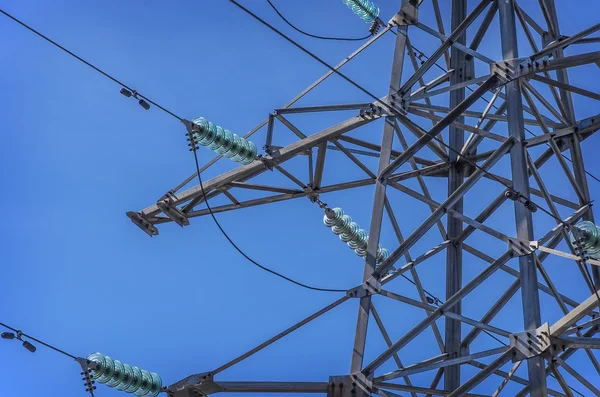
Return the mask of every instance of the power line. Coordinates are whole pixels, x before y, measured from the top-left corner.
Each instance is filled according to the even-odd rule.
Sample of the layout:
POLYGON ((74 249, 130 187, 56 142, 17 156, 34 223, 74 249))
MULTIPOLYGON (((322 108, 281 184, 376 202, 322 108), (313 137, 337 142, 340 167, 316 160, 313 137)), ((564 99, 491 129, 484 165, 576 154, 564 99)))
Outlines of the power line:
POLYGON ((291 27, 295 30, 302 34, 313 38, 325 40, 342 41, 361 41, 369 38, 372 35, 370 34, 364 37, 356 38, 333 37, 321 36, 312 34, 304 31, 300 29, 294 25, 287 19, 281 13, 270 0, 267 0, 268 3, 282 20, 291 27))
POLYGON ((203 186, 197 153, 195 147, 195 142, 191 139, 192 150, 194 157, 198 179, 204 201, 211 216, 214 222, 222 234, 227 239, 231 246, 235 248, 243 257, 256 266, 265 271, 283 279, 301 287, 312 290, 324 292, 342 292, 346 294, 347 290, 337 289, 331 289, 315 287, 299 282, 291 278, 281 274, 262 265, 251 258, 240 248, 235 243, 223 228, 215 216, 209 203, 203 186))
POLYGON ((127 89, 136 93, 140 97, 180 121, 184 120, 174 113, 145 96, 135 90, 99 68, 77 55, 51 39, 28 25, 10 14, 1 9, 0 12, 6 16, 53 45, 96 71, 114 82, 127 89))
POLYGON ((0 326, 4 327, 25 337, 51 349, 59 353, 71 358, 77 361, 77 357, 58 348, 48 343, 42 341, 36 338, 6 324, 0 322, 0 326))

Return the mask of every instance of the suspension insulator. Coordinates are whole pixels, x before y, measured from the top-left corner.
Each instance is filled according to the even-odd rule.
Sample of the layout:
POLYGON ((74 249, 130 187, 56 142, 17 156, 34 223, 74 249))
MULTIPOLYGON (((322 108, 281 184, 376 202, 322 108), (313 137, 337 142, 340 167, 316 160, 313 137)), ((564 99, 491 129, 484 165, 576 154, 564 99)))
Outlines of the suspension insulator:
MULTIPOLYGON (((358 224, 352 221, 351 217, 345 214, 341 208, 325 209, 325 215, 323 219, 325 225, 331 228, 334 234, 339 235, 340 240, 347 243, 348 246, 355 251, 358 256, 365 257, 367 253, 367 246, 369 238, 366 231, 360 228, 358 224)), ((376 263, 379 264, 389 257, 389 251, 379 245, 377 250, 376 259, 376 263)))
POLYGON ((377 18, 379 14, 379 9, 374 3, 369 0, 342 0, 342 2, 352 10, 356 14, 366 22, 370 23, 374 22, 377 18))
POLYGON ((234 161, 244 164, 248 164, 254 161, 257 155, 257 148, 254 143, 243 138, 201 117, 192 120, 195 126, 193 134, 197 143, 210 149, 234 161))
POLYGON ((600 259, 600 228, 590 221, 581 221, 575 225, 576 230, 572 232, 573 242, 576 245, 579 238, 584 251, 586 251, 588 256, 593 259, 600 259))
POLYGON ((87 358, 88 361, 95 363, 95 369, 92 370, 92 378, 98 382, 125 392, 132 393, 138 396, 146 396, 155 397, 162 391, 162 380, 158 374, 144 370, 141 370, 137 367, 122 363, 100 353, 92 353, 87 358))

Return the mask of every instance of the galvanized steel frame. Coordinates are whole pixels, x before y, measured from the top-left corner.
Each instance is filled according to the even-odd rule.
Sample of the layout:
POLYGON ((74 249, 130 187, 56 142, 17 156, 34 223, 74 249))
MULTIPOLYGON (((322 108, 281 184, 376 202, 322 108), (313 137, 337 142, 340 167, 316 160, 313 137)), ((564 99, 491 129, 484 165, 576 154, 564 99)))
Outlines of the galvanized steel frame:
MULTIPOLYGON (((374 195, 363 283, 330 305, 214 371, 193 375, 165 389, 173 397, 222 392, 308 392, 347 395, 335 386, 345 378, 333 377, 327 382, 218 382, 213 377, 346 301, 357 298, 359 310, 349 375, 357 393, 396 396, 391 390, 430 395, 464 396, 489 376, 498 375, 497 396, 510 381, 526 387, 517 395, 546 396, 573 395, 561 372, 567 372, 592 394, 600 396, 600 391, 566 361, 578 349, 584 349, 592 366, 600 373, 600 366, 590 349, 600 348, 600 339, 593 338, 599 327, 597 314, 600 267, 580 261, 569 242, 568 227, 581 219, 594 221, 581 149, 582 142, 600 128, 600 117, 577 120, 572 93, 600 101, 600 94, 569 84, 568 68, 600 61, 600 51, 564 56, 564 48, 580 43, 598 43, 588 36, 600 29, 598 24, 568 37, 561 36, 554 0, 539 0, 539 10, 547 25, 542 27, 512 0, 480 0, 469 13, 466 0, 452 0, 451 31, 447 35, 437 0, 432 1, 437 24, 436 29, 419 22, 419 0, 402 0, 400 12, 387 23, 378 20, 383 29, 335 67, 339 69, 384 35, 396 34, 389 93, 375 102, 298 107, 292 105, 336 72, 331 70, 243 137, 251 137, 259 128, 268 127, 263 157, 204 182, 204 197, 199 186, 181 190, 198 175, 193 174, 151 206, 127 215, 150 235, 158 234, 157 225, 173 221, 187 226, 190 219, 210 213, 199 205, 222 195, 232 203, 212 206, 212 212, 217 213, 299 198, 319 202, 327 193, 374 185, 374 195), (562 341, 565 351, 525 357, 512 345, 471 353, 469 345, 485 331, 510 339, 522 330, 505 330, 489 324, 519 289, 522 293, 524 330, 534 332, 544 324, 540 314, 539 292, 554 297, 564 316, 550 328, 550 337, 562 341), (507 236, 485 221, 507 201, 507 195, 501 193, 474 219, 463 214, 463 196, 476 187, 483 176, 522 194, 514 203, 516 236, 507 236), (543 267, 544 262, 565 239, 572 252, 562 256, 574 259, 591 294, 582 304, 559 292, 543 267), (400 339, 393 342, 371 300, 377 295, 423 309, 427 317, 400 339), (480 320, 463 315, 460 304, 471 292, 500 269, 516 279, 480 320), (388 186, 428 206, 431 212, 425 221, 405 238, 387 192, 388 186), (429 302, 416 266, 427 261, 446 250, 446 302, 429 302), (358 115, 312 135, 306 135, 283 115, 356 110, 358 115), (331 185, 324 184, 325 159, 329 151, 341 152, 365 173, 364 178, 331 185), (404 346, 431 326, 441 354, 425 361, 404 366, 398 354, 404 346), (557 160, 578 199, 576 203, 551 194, 538 170, 551 159, 557 160), (557 226, 534 242, 533 215, 527 203, 534 195, 556 219, 557 226), (410 40, 409 30, 416 29, 439 39, 442 44, 419 67, 410 40), (482 40, 496 16, 500 19, 503 59, 494 61, 479 51, 482 40), (496 259, 464 241, 477 230, 507 243, 507 251, 496 259), (375 258, 384 216, 389 220, 399 245, 387 260, 376 267, 375 258), (364 359, 368 321, 372 315, 388 347, 365 366, 364 359), (420 299, 415 300, 381 287, 410 272, 420 299), (344 134, 381 119, 385 122, 381 144, 344 134), (441 243, 416 258, 410 249, 433 225, 440 231, 441 243), (489 264, 487 268, 465 284, 462 279, 463 252, 467 252, 489 264), (292 188, 252 183, 252 178, 266 172, 280 172, 297 186, 292 188), (440 204, 431 198, 426 178, 446 178, 449 197, 440 204), (308 182, 283 168, 286 161, 299 156, 308 156, 308 182), (273 145, 276 120, 298 137, 297 141, 282 148, 273 145), (513 180, 494 175, 493 165, 509 154, 513 180), (235 192, 242 189, 273 193, 258 199, 239 201, 235 192), (416 386, 411 383, 411 374, 433 371, 431 385, 416 386), (448 70, 426 83, 424 78, 441 59, 448 70), (469 380, 461 378, 461 366, 468 364, 482 370, 469 380), (399 369, 387 374, 375 373, 388 359, 393 359, 399 369), (469 109, 489 92, 493 96, 483 112, 469 109), (361 156, 379 157, 378 171, 372 170, 361 161, 361 156), (520 25, 532 49, 518 48, 517 32, 520 25), (431 99, 447 92, 449 107, 433 105, 431 99), (525 125, 541 128, 542 136, 525 138, 525 125), (514 374, 522 361, 527 361, 528 380, 514 374), (496 142, 495 150, 477 154, 481 142, 496 142), (534 159, 529 150, 544 143, 550 148, 534 159), (484 15, 469 45, 467 28, 484 15), (552 373, 563 391, 549 389, 546 378, 552 373), (417 179, 421 192, 403 186, 403 180, 417 179), (510 134, 492 132, 498 123, 507 123, 510 134), (553 98, 545 98, 533 85, 548 87, 553 98), (563 220, 556 205, 570 208, 572 214, 563 220), (446 317, 444 334, 437 328, 436 319, 446 317), (417 119, 430 121, 432 126, 428 131, 416 123, 417 119), (461 338, 462 323, 473 327, 465 338, 461 338), (569 150, 573 166, 564 162, 563 151, 569 150), (407 131, 417 139, 410 146, 403 133, 407 131), (488 356, 497 358, 488 365, 476 360, 488 356), (511 259, 519 262, 519 271, 507 265, 511 259), (514 363, 508 372, 500 369, 512 359, 514 363), (404 163, 409 163, 411 171, 397 171, 404 163), (537 182, 538 190, 529 186, 530 176, 537 182), (585 266, 592 266, 593 278, 588 278, 585 266), (392 148, 396 136, 402 150, 392 148), (401 377, 405 384, 386 382, 401 377), (464 120, 478 117, 474 126, 464 120), (447 145, 441 133, 449 130, 447 145), (415 73, 405 76, 411 63, 415 73), (479 77, 475 76, 475 59, 478 63, 479 77), (519 51, 532 54, 519 59, 519 51), (548 72, 556 71, 556 80, 548 72), (404 257, 406 264, 396 265, 404 257)), ((222 157, 217 156, 200 169, 202 173, 222 157)))

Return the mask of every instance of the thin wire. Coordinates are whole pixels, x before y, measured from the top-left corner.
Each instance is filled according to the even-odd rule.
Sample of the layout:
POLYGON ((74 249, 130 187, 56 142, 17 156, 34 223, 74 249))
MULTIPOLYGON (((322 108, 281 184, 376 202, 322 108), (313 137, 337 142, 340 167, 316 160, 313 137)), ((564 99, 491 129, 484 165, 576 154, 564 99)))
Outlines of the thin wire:
POLYGON ((266 0, 269 4, 282 20, 291 27, 300 33, 310 37, 323 40, 344 41, 361 41, 367 39, 373 35, 370 34, 364 37, 356 38, 333 37, 321 36, 312 34, 304 31, 300 29, 294 25, 287 19, 281 13, 270 0, 266 0))
POLYGON ((22 335, 29 339, 47 347, 55 351, 71 358, 75 360, 77 359, 77 357, 58 348, 29 335, 24 333, 21 331, 5 324, 0 322, 0 326, 4 327, 18 333, 20 332, 22 335))
MULTIPOLYGON (((1 9, 0 12, 6 16, 53 45, 96 71, 114 82, 131 91, 135 91, 134 89, 123 83, 111 75, 105 72, 77 55, 51 39, 28 25, 10 14, 1 9)), ((174 113, 145 96, 136 91, 138 96, 180 121, 184 120, 174 113)))
MULTIPOLYGON (((339 292, 346 293, 348 290, 336 289, 331 289, 315 287, 299 282, 291 278, 281 274, 262 265, 251 258, 240 248, 235 243, 225 231, 215 216, 209 203, 203 186, 197 153, 196 150, 192 149, 194 156, 198 179, 204 201, 214 222, 221 232, 231 245, 233 247, 246 259, 253 264, 263 270, 283 279, 301 287, 312 290, 324 292, 339 292)), ((192 145, 196 144, 192 140, 192 145)))

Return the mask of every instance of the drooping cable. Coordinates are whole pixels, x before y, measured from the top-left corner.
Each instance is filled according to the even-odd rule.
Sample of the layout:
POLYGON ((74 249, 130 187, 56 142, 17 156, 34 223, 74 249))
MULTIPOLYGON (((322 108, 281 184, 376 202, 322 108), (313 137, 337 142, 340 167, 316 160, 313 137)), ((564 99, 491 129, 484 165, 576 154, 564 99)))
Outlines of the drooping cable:
POLYGON ((362 41, 367 39, 373 35, 370 34, 363 37, 357 38, 335 37, 331 37, 315 35, 304 31, 300 29, 294 25, 286 18, 284 16, 276 7, 271 1, 272 0, 267 0, 268 3, 282 20, 288 25, 295 30, 300 33, 309 37, 323 40, 342 41, 362 41))
POLYGON ((36 338, 6 324, 0 322, 0 326, 10 330, 14 332, 19 333, 23 336, 42 345, 51 349, 59 353, 71 358, 75 360, 77 359, 77 357, 58 348, 50 344, 40 340, 36 338))

